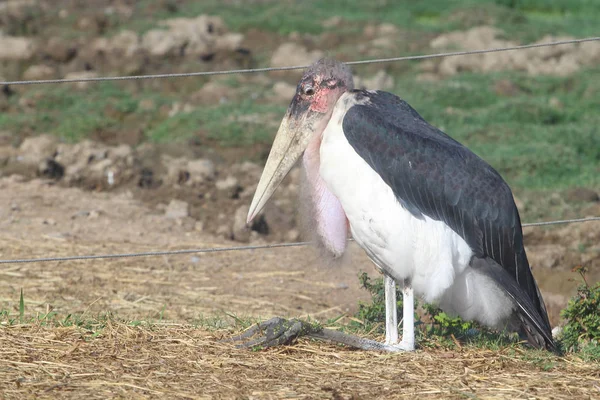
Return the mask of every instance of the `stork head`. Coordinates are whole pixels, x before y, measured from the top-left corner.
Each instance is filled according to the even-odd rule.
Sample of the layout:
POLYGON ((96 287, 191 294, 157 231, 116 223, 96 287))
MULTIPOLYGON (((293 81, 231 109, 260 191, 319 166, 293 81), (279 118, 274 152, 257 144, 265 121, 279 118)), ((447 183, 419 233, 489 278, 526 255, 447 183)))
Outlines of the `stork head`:
POLYGON ((315 63, 307 69, 297 87, 296 93, 280 125, 249 210, 247 221, 250 222, 261 210, 284 178, 301 156, 313 139, 321 136, 331 116, 337 101, 344 92, 353 89, 353 79, 349 67, 332 59, 324 58, 315 63))

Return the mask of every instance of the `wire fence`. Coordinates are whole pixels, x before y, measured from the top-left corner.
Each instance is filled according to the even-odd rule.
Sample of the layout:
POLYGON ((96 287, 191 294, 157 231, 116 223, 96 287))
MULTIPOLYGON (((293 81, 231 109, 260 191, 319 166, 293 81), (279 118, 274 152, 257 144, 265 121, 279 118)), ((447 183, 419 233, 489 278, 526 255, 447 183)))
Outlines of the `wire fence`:
MULTIPOLYGON (((238 246, 232 247, 218 247, 199 249, 189 249, 132 253, 72 256, 22 259, 4 260, 0 260, 0 264, 19 264, 45 262, 56 262, 85 260, 108 259, 116 259, 140 257, 148 257, 195 254, 255 250, 291 247, 300 247, 312 244, 313 242, 304 241, 306 242, 281 243, 261 245, 238 246)), ((545 226, 596 221, 600 221, 600 216, 593 217, 563 220, 536 222, 522 224, 523 227, 528 227, 545 226)))
MULTIPOLYGON (((190 249, 128 253, 36 258, 0 260, 0 264, 17 264, 105 259, 117 259, 128 258, 211 253, 235 251, 242 251, 307 246, 313 242, 295 242, 293 243, 284 243, 227 247, 218 247, 198 249, 190 249)), ((308 67, 307 65, 300 66, 276 67, 216 71, 126 76, 100 77, 68 79, 1 81, 0 85, 26 85, 116 81, 176 78, 253 73, 276 71, 285 71, 303 69, 308 67)), ((576 44, 585 42, 600 41, 600 37, 590 37, 585 38, 498 48, 439 53, 431 54, 374 59, 346 62, 347 65, 355 65, 429 59, 435 58, 481 54, 572 44, 576 44)), ((525 227, 548 226, 561 224, 580 223, 594 221, 600 221, 600 216, 594 217, 527 223, 521 225, 525 227)))
MULTIPOLYGON (((302 65, 300 66, 272 67, 216 71, 195 72, 124 76, 104 77, 95 77, 68 79, 31 80, 11 81, 0 81, 0 85, 26 85, 95 82, 138 80, 195 77, 221 75, 241 74, 304 69, 309 65, 302 65)), ((347 65, 357 65, 427 59, 501 52, 562 45, 573 44, 596 41, 600 41, 600 37, 583 38, 542 43, 537 43, 507 47, 476 50, 461 51, 409 56, 363 60, 346 62, 347 65)))

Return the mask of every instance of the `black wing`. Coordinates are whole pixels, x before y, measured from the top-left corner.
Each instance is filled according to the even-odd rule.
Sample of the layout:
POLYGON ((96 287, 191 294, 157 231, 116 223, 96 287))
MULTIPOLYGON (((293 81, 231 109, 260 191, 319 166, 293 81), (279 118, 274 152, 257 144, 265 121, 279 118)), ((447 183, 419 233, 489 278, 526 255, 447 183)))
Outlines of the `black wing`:
POLYGON ((497 172, 488 164, 464 146, 428 123, 408 104, 393 94, 381 92, 354 91, 357 100, 367 101, 364 105, 357 104, 348 110, 343 121, 343 131, 348 141, 357 153, 373 168, 392 189, 400 203, 416 217, 421 218, 425 215, 435 220, 443 221, 465 240, 474 253, 473 267, 481 268, 500 285, 505 289, 519 307, 519 315, 524 322, 531 343, 538 346, 554 347, 550 326, 544 304, 530 269, 524 248, 520 218, 510 188, 497 172), (531 327, 526 322, 533 325, 538 338, 531 338, 531 327))

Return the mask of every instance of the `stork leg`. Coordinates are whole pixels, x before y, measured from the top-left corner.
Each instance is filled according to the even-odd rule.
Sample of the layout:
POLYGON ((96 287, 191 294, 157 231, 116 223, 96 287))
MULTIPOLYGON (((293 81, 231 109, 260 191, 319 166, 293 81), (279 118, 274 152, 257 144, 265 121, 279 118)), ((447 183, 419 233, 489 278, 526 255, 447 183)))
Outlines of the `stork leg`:
POLYGON ((386 310, 386 342, 382 343, 348 334, 334 330, 326 329, 318 325, 295 319, 289 320, 277 317, 253 326, 244 333, 223 341, 238 342, 237 347, 244 348, 269 347, 292 343, 296 339, 301 336, 306 336, 369 351, 386 351, 390 352, 405 351, 411 351, 415 349, 414 332, 414 302, 413 291, 408 281, 404 281, 403 296, 403 340, 398 344, 397 304, 396 299, 396 283, 394 279, 384 274, 384 287, 386 310))
POLYGON ((408 351, 413 351, 415 348, 414 314, 414 295, 413 290, 408 280, 405 280, 403 290, 403 333, 402 340, 399 344, 395 346, 401 350, 408 351))
POLYGON ((386 274, 384 274, 384 289, 386 313, 386 326, 385 330, 386 334, 385 345, 394 345, 398 344, 398 333, 397 310, 396 285, 395 280, 386 274))

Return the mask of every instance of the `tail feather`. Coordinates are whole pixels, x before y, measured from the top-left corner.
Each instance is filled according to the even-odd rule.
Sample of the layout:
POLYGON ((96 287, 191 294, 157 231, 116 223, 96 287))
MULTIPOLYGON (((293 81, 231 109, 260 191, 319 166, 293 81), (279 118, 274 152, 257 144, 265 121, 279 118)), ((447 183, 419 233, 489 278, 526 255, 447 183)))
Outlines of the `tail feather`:
POLYGON ((529 344, 537 348, 543 348, 557 352, 558 348, 554 342, 546 310, 537 285, 535 285, 535 293, 527 293, 522 289, 514 278, 506 273, 502 266, 490 258, 474 258, 471 265, 494 280, 498 285, 502 287, 513 301, 517 309, 516 311, 527 336, 529 344), (532 297, 539 301, 540 307, 535 306, 532 297))

